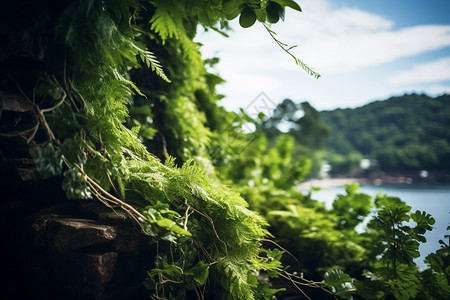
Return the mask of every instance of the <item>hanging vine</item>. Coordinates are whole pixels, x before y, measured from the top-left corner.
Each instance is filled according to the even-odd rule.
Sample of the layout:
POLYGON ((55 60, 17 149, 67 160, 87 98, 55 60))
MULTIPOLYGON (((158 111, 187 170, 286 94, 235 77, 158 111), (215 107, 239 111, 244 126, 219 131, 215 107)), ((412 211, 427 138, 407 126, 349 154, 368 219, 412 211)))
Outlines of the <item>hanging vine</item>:
MULTIPOLYGON (((193 293, 197 298, 246 299, 269 298, 277 292, 260 274, 267 273, 271 277, 283 276, 301 290, 301 285, 321 286, 286 273, 279 260, 283 251, 263 249, 262 244, 269 235, 266 220, 247 208, 247 203, 235 192, 217 182, 211 167, 208 143, 219 136, 214 131, 214 116, 228 116, 217 108, 215 86, 220 80, 207 72, 197 44, 193 42, 197 24, 212 27, 219 21, 226 22, 231 10, 235 16, 257 12, 259 21, 267 28, 266 19, 275 22, 274 12, 281 14, 286 6, 299 10, 295 1, 146 1, 132 0, 30 1, 11 3, 11 15, 1 21, 12 30, 2 33, 12 44, 0 49, 0 60, 3 67, 16 58, 17 48, 38 47, 40 54, 31 58, 36 67, 32 74, 17 74, 12 68, 2 67, 2 74, 8 90, 20 93, 36 116, 36 122, 28 128, 0 133, 4 137, 20 136, 28 143, 33 143, 37 133, 42 130, 45 134, 45 146, 35 154, 36 167, 43 178, 63 176, 62 187, 69 199, 96 199, 112 209, 122 209, 141 226, 142 231, 152 237, 158 248, 158 255, 145 283, 155 299, 168 298, 183 298, 193 293), (149 119, 129 118, 129 113, 138 117, 141 109, 149 119), (16 17, 21 14, 30 18, 19 25, 16 17)), ((305 70, 316 76, 306 65, 302 65, 305 70)))

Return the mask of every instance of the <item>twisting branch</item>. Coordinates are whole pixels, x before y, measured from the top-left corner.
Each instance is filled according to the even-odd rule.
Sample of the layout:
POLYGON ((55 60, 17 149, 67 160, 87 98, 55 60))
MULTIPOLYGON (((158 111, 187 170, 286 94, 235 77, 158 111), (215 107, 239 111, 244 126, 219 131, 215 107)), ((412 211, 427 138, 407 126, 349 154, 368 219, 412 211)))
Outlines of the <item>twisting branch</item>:
POLYGON ((108 207, 114 210, 114 207, 118 207, 122 209, 132 218, 136 221, 144 232, 145 232, 143 224, 147 218, 132 206, 121 199, 114 196, 105 190, 93 179, 86 174, 81 166, 75 164, 75 167, 83 174, 83 178, 94 195, 97 199, 108 207))
MULTIPOLYGON (((39 123, 43 126, 46 132, 48 139, 51 141, 55 140, 55 137, 48 124, 45 119, 44 112, 48 112, 53 110, 60 106, 64 101, 67 95, 65 91, 60 85, 56 79, 54 75, 53 76, 54 81, 58 86, 61 90, 63 94, 61 98, 56 105, 50 108, 44 109, 40 109, 38 105, 35 102, 35 90, 37 83, 33 90, 33 101, 28 97, 25 92, 17 82, 17 81, 12 78, 8 73, 4 72, 5 76, 13 83, 24 98, 33 108, 35 112, 39 119, 39 123)), ((38 126, 35 130, 33 126, 33 132, 30 138, 26 139, 28 143, 32 140, 36 133, 39 127, 38 126)), ((19 133, 15 135, 20 135, 19 133)))
POLYGON ((32 128, 21 131, 16 131, 8 133, 0 133, 0 136, 7 137, 21 136, 22 138, 26 140, 27 144, 31 142, 31 141, 34 137, 39 127, 40 123, 39 120, 32 128), (25 136, 28 134, 30 133, 32 134, 28 137, 25 136))
POLYGON ((313 69, 303 62, 293 54, 289 51, 297 47, 296 45, 288 47, 288 44, 282 42, 276 38, 276 32, 270 29, 270 25, 266 23, 265 18, 261 16, 261 15, 258 11, 260 8, 259 4, 255 6, 252 2, 246 0, 247 5, 252 9, 256 16, 258 21, 262 24, 272 38, 277 44, 281 49, 294 59, 295 63, 299 66, 306 72, 317 79, 321 77, 321 75, 313 70, 313 69))
MULTIPOLYGON (((303 278, 290 273, 286 271, 283 271, 279 273, 279 275, 287 280, 292 283, 295 287, 297 289, 308 299, 310 299, 299 286, 299 285, 308 287, 313 288, 318 288, 328 293, 333 295, 333 293, 326 289, 322 287, 320 282, 316 282, 309 280, 303 278)), ((299 266, 299 262, 298 260, 294 255, 274 241, 267 239, 261 239, 260 241, 270 242, 291 256, 297 263, 299 266)))
POLYGON ((83 173, 85 179, 87 183, 101 194, 108 202, 119 206, 123 209, 127 211, 130 211, 132 215, 138 219, 145 220, 146 218, 132 206, 118 198, 112 195, 108 192, 103 189, 100 185, 87 175, 83 173))
POLYGON ((297 290, 301 292, 308 300, 311 300, 311 298, 299 287, 298 286, 291 278, 282 274, 279 274, 286 279, 287 279, 295 286, 297 290))
POLYGON ((185 199, 185 205, 186 205, 192 209, 194 211, 206 218, 210 222, 214 233, 217 239, 224 245, 225 251, 225 255, 228 255, 227 246, 227 245, 219 236, 215 228, 214 222, 213 222, 212 218, 207 215, 208 214, 203 213, 191 206, 187 203, 187 199, 185 199))
POLYGON ((65 90, 61 86, 57 80, 54 75, 52 75, 54 82, 62 92, 63 94, 60 100, 53 106, 49 108, 46 108, 40 109, 41 113, 49 112, 52 111, 60 106, 65 100, 67 96, 67 94, 65 90))

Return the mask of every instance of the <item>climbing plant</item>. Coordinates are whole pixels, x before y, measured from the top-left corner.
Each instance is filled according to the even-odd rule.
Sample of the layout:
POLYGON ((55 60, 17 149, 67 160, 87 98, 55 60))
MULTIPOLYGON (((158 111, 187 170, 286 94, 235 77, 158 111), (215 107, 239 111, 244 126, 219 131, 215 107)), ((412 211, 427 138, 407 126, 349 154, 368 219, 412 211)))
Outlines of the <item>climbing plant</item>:
POLYGON ((157 248, 154 265, 150 267, 145 285, 155 298, 183 298, 194 295, 198 298, 247 299, 268 298, 277 292, 261 274, 271 277, 284 276, 295 282, 284 270, 279 261, 282 251, 264 249, 261 244, 270 236, 265 219, 249 209, 245 200, 217 180, 212 165, 210 142, 216 145, 223 143, 217 131, 220 117, 232 119, 234 115, 217 107, 218 96, 213 89, 222 79, 207 72, 197 45, 193 40, 198 24, 222 32, 231 13, 236 17, 240 15, 241 27, 248 27, 257 21, 268 30, 269 35, 304 69, 315 77, 319 76, 289 52, 289 48, 277 39, 266 21, 273 23, 284 17, 285 7, 301 10, 295 1, 242 1, 200 0, 182 1, 96 0, 64 1, 16 1, 5 6, 1 18, 1 37, 7 44, 0 49, 1 77, 3 89, 19 94, 35 115, 35 124, 26 128, 16 128, 3 134, 4 137, 18 137, 39 148, 34 155, 36 167, 42 178, 62 176, 62 188, 69 199, 96 199, 112 209, 121 209, 138 223, 144 233, 150 235, 157 248))
MULTIPOLYGON (((23 0, 6 4, 0 15, 0 33, 3 43, 0 49, 1 92, 14 94, 20 108, 30 114, 30 122, 12 118, 10 124, 0 126, 1 139, 16 139, 31 147, 36 168, 43 179, 58 176, 68 199, 95 199, 114 210, 122 210, 139 225, 140 230, 151 237, 156 253, 144 284, 154 299, 269 299, 282 290, 271 287, 270 281, 283 280, 291 284, 296 292, 308 297, 303 289, 310 288, 338 297, 351 299, 353 293, 381 298, 394 297, 448 295, 448 245, 426 259, 431 269, 419 273, 413 261, 424 234, 435 221, 423 212, 409 213, 410 208, 399 200, 381 196, 375 202, 378 212, 368 231, 359 235, 354 229, 370 211, 371 201, 350 186, 330 210, 294 188, 311 167, 311 160, 293 158, 294 137, 282 135, 270 142, 263 132, 245 133, 241 126, 247 122, 258 123, 243 112, 229 112, 218 106, 215 87, 223 81, 218 75, 209 73, 205 66, 217 60, 201 58, 198 44, 193 41, 198 25, 226 35, 227 21, 238 17, 241 27, 263 26, 276 44, 294 58, 294 62, 314 77, 320 76, 290 53, 291 48, 279 40, 269 25, 284 18, 285 9, 302 10, 294 0, 192 0, 186 1, 164 0, 81 0, 77 1, 23 0), (314 281, 305 279, 300 268, 314 275, 314 281), (429 289, 419 283, 421 279, 437 288, 429 289), (359 282, 337 268, 346 268, 359 282), (411 219, 417 223, 414 227, 403 224, 411 219)), ((1 102, 0 112, 11 103, 1 102)))

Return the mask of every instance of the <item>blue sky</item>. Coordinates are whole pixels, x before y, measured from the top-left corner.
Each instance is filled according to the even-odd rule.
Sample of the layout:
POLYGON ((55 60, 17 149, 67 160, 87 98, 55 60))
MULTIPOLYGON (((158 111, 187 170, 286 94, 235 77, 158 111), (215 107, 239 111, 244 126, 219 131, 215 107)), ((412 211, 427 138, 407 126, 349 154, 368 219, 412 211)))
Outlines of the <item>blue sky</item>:
POLYGON ((407 93, 424 93, 434 96, 450 92, 450 0, 431 0, 427 1, 407 0, 380 0, 376 1, 356 0, 303 0, 298 2, 302 8, 302 13, 287 8, 285 22, 280 22, 272 26, 280 40, 290 45, 297 45, 293 53, 323 76, 318 80, 308 75, 297 66, 293 60, 276 45, 262 25, 257 24, 247 29, 241 28, 236 19, 231 22, 234 31, 229 33, 230 37, 226 38, 212 31, 198 33, 196 40, 204 45, 200 49, 204 58, 218 56, 222 60, 212 71, 222 76, 227 82, 219 87, 219 92, 227 96, 219 103, 230 110, 247 107, 262 91, 276 104, 287 97, 297 102, 308 101, 318 110, 361 106, 369 102, 407 93))

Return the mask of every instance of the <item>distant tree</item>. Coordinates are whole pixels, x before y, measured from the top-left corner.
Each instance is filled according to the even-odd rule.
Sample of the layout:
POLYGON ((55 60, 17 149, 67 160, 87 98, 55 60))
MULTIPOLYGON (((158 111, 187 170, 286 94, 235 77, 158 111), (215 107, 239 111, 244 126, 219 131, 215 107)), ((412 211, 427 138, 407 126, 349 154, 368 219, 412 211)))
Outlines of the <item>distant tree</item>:
POLYGON ((329 133, 329 129, 321 120, 320 113, 308 102, 296 103, 289 99, 285 99, 284 101, 277 105, 272 115, 260 124, 259 129, 266 134, 269 140, 274 141, 280 136, 284 134, 292 136, 295 141, 295 148, 292 154, 295 159, 300 159, 307 158, 311 160, 312 164, 309 176, 313 177, 318 175, 322 164, 322 156, 319 150, 323 147, 324 139, 329 133))
POLYGON ((320 113, 308 102, 303 102, 298 104, 289 99, 286 99, 278 105, 274 111, 271 117, 263 121, 260 127, 263 132, 265 132, 269 139, 271 139, 283 133, 293 136, 298 144, 311 149, 317 150, 322 147, 324 138, 328 135, 329 131, 328 127, 321 121, 320 113))

